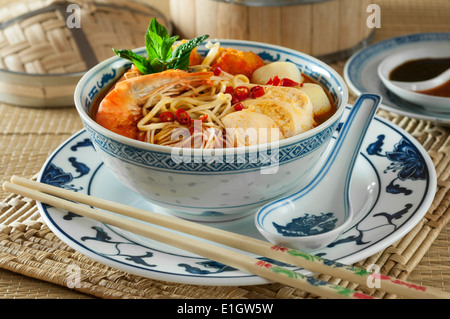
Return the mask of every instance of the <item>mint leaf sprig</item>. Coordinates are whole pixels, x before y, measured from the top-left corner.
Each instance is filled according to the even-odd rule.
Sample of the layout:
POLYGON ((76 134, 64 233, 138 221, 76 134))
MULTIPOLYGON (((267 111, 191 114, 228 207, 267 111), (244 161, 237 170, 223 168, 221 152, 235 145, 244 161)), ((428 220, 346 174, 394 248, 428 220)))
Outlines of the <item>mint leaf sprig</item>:
POLYGON ((164 26, 157 22, 156 18, 153 18, 150 23, 145 38, 145 45, 148 58, 139 55, 130 50, 123 49, 119 50, 113 49, 114 53, 122 58, 129 60, 134 63, 140 72, 144 74, 148 74, 160 72, 169 69, 177 69, 186 70, 189 66, 189 60, 191 51, 209 37, 209 35, 204 35, 197 37, 179 45, 173 50, 174 43, 178 40, 178 36, 170 36, 167 30, 164 26))

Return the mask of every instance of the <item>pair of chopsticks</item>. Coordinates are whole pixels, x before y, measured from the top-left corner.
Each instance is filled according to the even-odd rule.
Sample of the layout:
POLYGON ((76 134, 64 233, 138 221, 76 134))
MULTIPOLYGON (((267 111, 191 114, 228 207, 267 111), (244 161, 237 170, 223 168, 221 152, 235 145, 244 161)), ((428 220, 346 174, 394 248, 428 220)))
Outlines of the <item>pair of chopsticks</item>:
POLYGON ((160 226, 252 253, 310 270, 314 273, 325 274, 365 286, 375 281, 380 284, 377 288, 400 297, 411 298, 450 298, 450 294, 444 291, 403 281, 355 267, 332 261, 300 251, 276 245, 260 240, 177 218, 163 215, 71 191, 19 177, 13 176, 10 182, 3 183, 3 190, 20 195, 129 231, 190 252, 215 261, 261 277, 273 282, 277 282, 306 291, 314 295, 329 298, 349 298, 360 299, 373 298, 372 296, 310 277, 234 251, 163 229, 144 224, 140 221, 160 226))

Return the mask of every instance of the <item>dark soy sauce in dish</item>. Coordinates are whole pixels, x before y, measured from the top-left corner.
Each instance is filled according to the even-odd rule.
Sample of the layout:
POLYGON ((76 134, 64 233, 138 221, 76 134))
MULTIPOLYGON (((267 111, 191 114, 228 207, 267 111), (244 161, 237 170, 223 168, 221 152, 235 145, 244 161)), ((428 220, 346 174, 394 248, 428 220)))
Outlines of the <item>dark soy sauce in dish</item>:
MULTIPOLYGON (((441 74, 450 68, 450 58, 426 58, 422 59, 412 60, 404 63, 392 70, 389 76, 390 80, 404 82, 413 82, 429 80, 441 74)), ((442 97, 450 97, 450 80, 440 85, 430 89, 421 91, 415 91, 418 93, 442 97)))
POLYGON ((450 66, 450 57, 446 58, 426 58, 408 61, 398 66, 392 70, 389 77, 391 81, 412 82, 423 81, 431 79, 437 76, 447 70, 450 66))
MULTIPOLYGON (((427 90, 419 91, 415 91, 418 93, 424 94, 441 97, 450 97, 450 80, 449 80, 444 83, 436 87, 427 90)), ((450 107, 450 103, 449 101, 449 105, 450 107)))

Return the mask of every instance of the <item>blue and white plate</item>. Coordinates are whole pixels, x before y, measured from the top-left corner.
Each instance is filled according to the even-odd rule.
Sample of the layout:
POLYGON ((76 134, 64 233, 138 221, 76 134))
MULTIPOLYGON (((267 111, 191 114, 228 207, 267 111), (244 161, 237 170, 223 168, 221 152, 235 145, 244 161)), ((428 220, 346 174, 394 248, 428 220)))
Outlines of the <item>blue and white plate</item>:
MULTIPOLYGON (((371 124, 356 164, 351 185, 351 200, 356 212, 354 221, 344 233, 328 247, 312 252, 326 258, 351 264, 379 252, 402 237, 420 221, 432 203, 436 189, 436 174, 432 161, 421 145, 406 132, 380 117, 376 117, 371 124)), ((265 279, 228 267, 224 265, 169 246, 63 210, 38 203, 39 210, 48 227, 63 241, 76 250, 103 264, 138 275, 154 279, 190 284, 213 285, 247 285, 268 283, 265 279)), ((86 131, 82 130, 71 137, 51 155, 41 170, 38 181, 102 198, 162 213, 158 206, 148 202, 126 188, 106 169, 93 147, 86 131)), ((263 239, 254 225, 254 215, 238 220, 208 225, 263 239)), ((343 116, 343 121, 348 115, 348 106, 343 116)), ((335 139, 339 131, 339 127, 334 134, 335 139)))
POLYGON ((389 39, 376 43, 358 51, 348 59, 344 68, 344 78, 350 90, 357 95, 367 92, 378 94, 383 98, 380 108, 402 115, 438 123, 444 125, 450 125, 450 114, 432 112, 426 109, 402 99, 388 90, 383 84, 379 78, 377 70, 379 65, 387 56, 405 51, 420 49, 427 47, 433 47, 440 48, 444 46, 448 47, 450 40, 450 33, 419 33, 389 39))

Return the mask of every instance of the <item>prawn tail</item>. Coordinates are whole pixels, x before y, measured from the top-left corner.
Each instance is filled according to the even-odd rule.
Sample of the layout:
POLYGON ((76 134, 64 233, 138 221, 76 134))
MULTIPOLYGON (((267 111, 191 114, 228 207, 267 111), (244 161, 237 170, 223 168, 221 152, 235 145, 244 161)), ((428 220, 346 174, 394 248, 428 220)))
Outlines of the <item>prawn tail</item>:
POLYGON ((131 103, 122 101, 119 99, 108 98, 103 100, 100 104, 95 120, 98 124, 109 130, 126 137, 137 139, 138 135, 137 123, 140 116, 140 111, 138 107, 133 107, 131 103), (124 107, 125 105, 129 107, 124 107))

